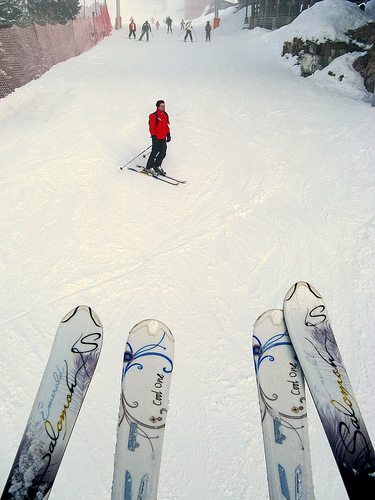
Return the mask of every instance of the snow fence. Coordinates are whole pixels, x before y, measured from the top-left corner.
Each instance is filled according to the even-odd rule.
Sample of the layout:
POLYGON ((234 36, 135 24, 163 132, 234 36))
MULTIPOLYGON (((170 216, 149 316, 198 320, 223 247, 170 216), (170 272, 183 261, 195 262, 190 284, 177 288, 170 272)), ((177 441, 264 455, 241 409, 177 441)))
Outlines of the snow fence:
POLYGON ((34 24, 23 28, 16 26, 0 29, 0 98, 4 97, 23 85, 34 79, 37 79, 54 65, 81 54, 94 46, 105 37, 109 35, 112 29, 107 6, 103 5, 98 13, 84 19, 78 19, 70 21, 63 25, 59 24, 53 25, 49 24, 43 25, 34 24))

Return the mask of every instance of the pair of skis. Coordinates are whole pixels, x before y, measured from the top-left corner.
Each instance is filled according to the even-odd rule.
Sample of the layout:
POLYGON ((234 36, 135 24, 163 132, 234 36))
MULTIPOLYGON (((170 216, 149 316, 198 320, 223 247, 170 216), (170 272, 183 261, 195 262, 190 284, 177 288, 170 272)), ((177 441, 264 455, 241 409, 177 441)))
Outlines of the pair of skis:
POLYGON ((333 333, 325 304, 319 293, 307 282, 298 282, 286 293, 283 310, 270 310, 261 315, 254 324, 253 352, 259 397, 269 490, 271 500, 310 500, 314 499, 308 435, 304 377, 307 382, 350 500, 360 500, 370 497, 375 485, 375 453, 333 333))
MULTIPOLYGON (((103 327, 97 315, 88 306, 79 306, 67 314, 59 325, 43 377, 12 467, 0 500, 47 500, 49 496, 71 434, 96 367, 102 347, 103 327)), ((130 332, 123 361, 122 384, 112 496, 112 500, 156 500, 162 447, 173 363, 173 336, 166 326, 155 320, 146 320, 136 325, 130 332)))
MULTIPOLYGON (((128 167, 129 170, 134 171, 138 173, 144 174, 154 178, 160 181, 173 185, 177 185, 186 183, 186 181, 179 180, 164 174, 155 175, 147 171, 145 167, 140 165, 137 165, 133 167, 128 167)), ((141 156, 141 154, 144 159, 150 152, 152 145, 150 145, 140 153, 130 160, 124 165, 120 166, 120 170, 122 170, 135 160, 141 156)))
POLYGON ((185 181, 179 180, 172 177, 165 175, 167 174, 162 174, 156 175, 152 174, 145 169, 145 167, 138 165, 134 166, 136 167, 128 167, 129 170, 133 171, 150 176, 151 177, 160 181, 173 185, 185 184, 187 182, 185 181))

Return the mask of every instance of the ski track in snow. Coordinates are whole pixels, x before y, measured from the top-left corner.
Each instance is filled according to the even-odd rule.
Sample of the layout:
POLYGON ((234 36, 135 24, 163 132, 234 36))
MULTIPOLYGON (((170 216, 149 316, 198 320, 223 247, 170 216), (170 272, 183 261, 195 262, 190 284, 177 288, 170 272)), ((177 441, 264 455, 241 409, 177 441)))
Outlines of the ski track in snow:
MULTIPOLYGON (((363 86, 343 87, 322 72, 307 79, 300 78, 290 62, 279 56, 288 31, 241 30, 242 14, 223 16, 221 29, 213 31, 211 44, 202 41, 205 19, 195 24, 198 41, 183 43, 183 37, 155 31, 149 43, 128 40, 126 29, 118 31, 89 52, 59 65, 0 102, 2 166, 0 173, 1 227, 0 265, 2 289, 0 325, 4 341, 0 365, 2 376, 0 476, 4 485, 21 437, 61 318, 76 305, 87 304, 97 312, 104 326, 104 348, 49 500, 110 498, 123 351, 129 330, 146 317, 160 319, 172 330, 176 340, 175 366, 172 382, 158 497, 165 500, 268 499, 267 483, 252 351, 252 325, 266 309, 281 307, 285 293, 294 282, 306 279, 323 294, 346 366, 370 433, 375 440, 373 339, 374 311, 374 175, 375 154, 374 109, 363 86), (158 98, 164 98, 171 121, 172 140, 163 166, 172 177, 188 180, 185 185, 170 186, 119 167, 150 144, 147 120, 158 98)), ((317 500, 326 498, 328 484, 335 500, 347 497, 311 399, 308 403, 314 485, 317 500)))

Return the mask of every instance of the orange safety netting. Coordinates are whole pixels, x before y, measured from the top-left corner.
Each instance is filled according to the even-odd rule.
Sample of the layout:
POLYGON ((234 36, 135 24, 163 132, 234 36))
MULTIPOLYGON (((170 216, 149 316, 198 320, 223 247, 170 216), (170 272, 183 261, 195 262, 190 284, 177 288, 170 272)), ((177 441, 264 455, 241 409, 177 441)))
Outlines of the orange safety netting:
POLYGON ((84 19, 70 21, 63 25, 59 24, 55 25, 48 24, 43 26, 36 24, 22 28, 16 26, 0 29, 0 98, 9 94, 16 88, 21 86, 34 79, 38 78, 54 65, 76 56, 90 49, 111 32, 112 28, 107 7, 103 5, 100 14, 84 19))

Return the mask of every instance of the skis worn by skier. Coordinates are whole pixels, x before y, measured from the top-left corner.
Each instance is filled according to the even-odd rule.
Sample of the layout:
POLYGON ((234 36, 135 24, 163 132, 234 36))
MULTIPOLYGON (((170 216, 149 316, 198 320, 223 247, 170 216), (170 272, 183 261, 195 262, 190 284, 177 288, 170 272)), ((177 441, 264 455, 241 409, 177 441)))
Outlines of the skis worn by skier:
POLYGON ((156 104, 156 112, 149 114, 149 128, 152 139, 152 149, 146 165, 146 170, 153 174, 165 174, 164 170, 160 167, 166 155, 167 149, 167 142, 170 142, 171 138, 169 124, 169 117, 165 110, 165 102, 162 100, 158 100, 156 104))

